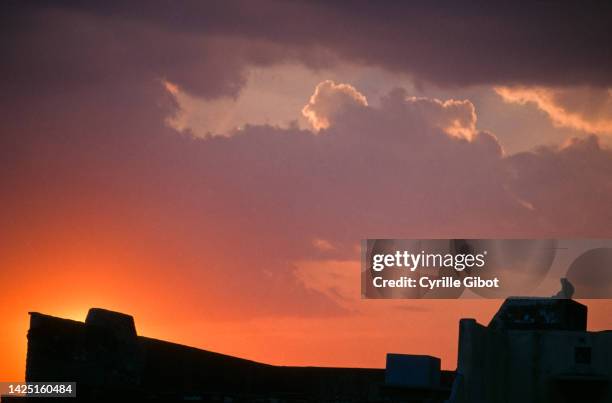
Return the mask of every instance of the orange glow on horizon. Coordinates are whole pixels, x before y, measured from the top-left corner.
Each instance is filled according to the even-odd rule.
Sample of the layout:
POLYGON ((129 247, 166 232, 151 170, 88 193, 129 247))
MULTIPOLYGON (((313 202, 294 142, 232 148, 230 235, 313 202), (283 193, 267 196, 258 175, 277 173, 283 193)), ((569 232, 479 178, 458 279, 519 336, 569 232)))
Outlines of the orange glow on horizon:
MULTIPOLYGON (((345 309, 342 313, 293 315, 257 315, 241 314, 241 308, 245 303, 239 295, 233 297, 216 293, 206 282, 188 277, 181 280, 179 262, 168 271, 166 261, 147 258, 145 254, 125 254, 119 246, 129 241, 101 239, 92 245, 75 243, 75 238, 59 233, 53 233, 53 244, 33 255, 29 249, 13 248, 7 259, 9 269, 0 273, 0 283, 8 285, 0 295, 0 313, 3 318, 3 330, 0 334, 0 379, 7 381, 24 381, 29 310, 51 315, 83 321, 89 308, 99 307, 123 312, 134 316, 138 334, 267 363, 282 365, 356 367, 384 367, 386 352, 436 355, 442 358, 443 369, 454 369, 456 365, 458 322, 461 317, 471 317, 486 325, 500 304, 500 300, 419 300, 397 301, 361 300, 359 289, 359 264, 355 261, 294 262, 295 274, 306 286, 332 298, 345 309), (74 244, 76 248, 63 248, 59 246, 74 244), (18 273, 30 273, 28 279, 18 273)), ((599 330, 611 328, 610 315, 612 305, 611 301, 589 301, 589 329, 599 330)), ((223 267, 224 263, 219 256, 211 254, 209 260, 211 267, 223 267)), ((279 304, 294 304, 291 294, 278 300, 279 304)), ((216 270, 206 271, 210 282, 215 280, 216 270)), ((105 227, 100 224, 102 234, 105 227)))

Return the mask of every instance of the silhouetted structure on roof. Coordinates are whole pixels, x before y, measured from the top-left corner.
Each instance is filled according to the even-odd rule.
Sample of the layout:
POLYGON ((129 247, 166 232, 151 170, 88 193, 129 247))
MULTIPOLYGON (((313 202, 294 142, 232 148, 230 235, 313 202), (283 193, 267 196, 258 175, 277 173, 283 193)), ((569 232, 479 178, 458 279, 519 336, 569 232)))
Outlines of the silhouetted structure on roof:
POLYGON ((575 301, 568 299, 530 298, 510 298, 504 301, 504 302, 489 324, 487 328, 498 330, 556 330, 579 331, 586 331, 587 325, 587 307, 575 301))
POLYGON ((612 331, 587 332, 587 307, 573 300, 546 298, 509 298, 503 304, 488 326, 479 325, 474 319, 461 319, 460 324, 459 347, 457 373, 449 402, 456 403, 571 403, 612 403, 610 383, 612 379, 612 331))
POLYGON ((439 358, 427 357, 423 360, 420 356, 390 355, 390 362, 400 361, 409 367, 409 373, 403 377, 392 371, 397 382, 385 383, 385 369, 301 367, 274 366, 149 338, 137 335, 132 316, 100 309, 91 309, 84 323, 31 312, 26 371, 26 381, 77 381, 77 400, 101 399, 119 395, 140 400, 177 400, 192 399, 208 401, 309 402, 378 402, 413 401, 442 402, 448 397, 454 373, 440 370, 439 358))

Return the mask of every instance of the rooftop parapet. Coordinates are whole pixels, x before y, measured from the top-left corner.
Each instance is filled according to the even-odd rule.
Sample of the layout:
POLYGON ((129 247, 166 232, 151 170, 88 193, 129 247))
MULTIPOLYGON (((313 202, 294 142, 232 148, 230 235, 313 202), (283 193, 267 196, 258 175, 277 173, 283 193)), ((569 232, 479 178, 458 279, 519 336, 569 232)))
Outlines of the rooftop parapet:
POLYGON ((117 337, 121 339, 131 339, 137 336, 134 319, 131 315, 99 308, 91 308, 88 312, 85 322, 87 326, 103 328, 111 332, 117 337))
POLYGON ((498 330, 553 330, 586 331, 587 323, 587 306, 570 299, 538 298, 514 297, 506 299, 487 327, 498 330))

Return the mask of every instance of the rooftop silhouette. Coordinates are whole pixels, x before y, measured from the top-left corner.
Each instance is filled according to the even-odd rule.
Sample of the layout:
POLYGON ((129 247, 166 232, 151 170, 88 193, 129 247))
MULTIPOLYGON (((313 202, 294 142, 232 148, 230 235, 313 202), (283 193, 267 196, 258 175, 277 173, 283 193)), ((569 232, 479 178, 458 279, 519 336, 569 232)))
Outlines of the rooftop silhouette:
POLYGON ((612 331, 587 332, 587 307, 575 301, 561 298, 513 298, 506 299, 487 327, 471 319, 461 319, 459 327, 457 371, 441 371, 438 357, 388 353, 385 369, 276 366, 137 335, 133 316, 98 308, 91 308, 84 323, 31 312, 26 369, 26 381, 56 381, 77 382, 77 400, 84 401, 102 399, 117 395, 138 400, 171 400, 313 402, 446 402, 450 403, 575 402, 612 402, 610 383, 612 376, 612 331))

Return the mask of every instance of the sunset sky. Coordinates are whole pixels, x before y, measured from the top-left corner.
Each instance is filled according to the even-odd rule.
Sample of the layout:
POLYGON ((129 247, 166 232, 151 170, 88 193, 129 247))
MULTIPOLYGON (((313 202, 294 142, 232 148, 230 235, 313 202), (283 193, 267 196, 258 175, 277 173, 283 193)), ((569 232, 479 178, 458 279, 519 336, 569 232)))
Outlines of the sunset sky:
MULTIPOLYGON (((382 301, 359 299, 359 240, 366 238, 612 238, 612 5, 586 7, 540 2, 533 5, 406 2, 211 1, 81 2, 4 1, 0 7, 0 185, 0 381, 24 380, 28 310, 82 320, 91 306, 134 314, 139 334, 275 364, 383 367, 387 351, 441 356, 444 368, 455 369, 459 318, 469 316, 487 324, 501 302, 496 300, 382 301)), ((589 301, 589 329, 612 329, 612 301, 589 301)))

